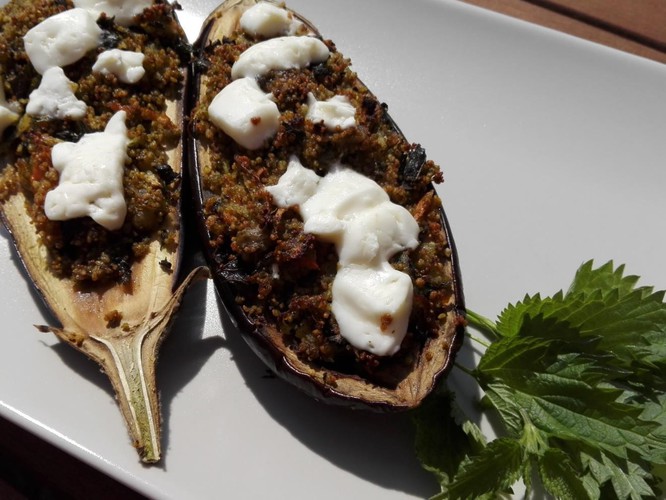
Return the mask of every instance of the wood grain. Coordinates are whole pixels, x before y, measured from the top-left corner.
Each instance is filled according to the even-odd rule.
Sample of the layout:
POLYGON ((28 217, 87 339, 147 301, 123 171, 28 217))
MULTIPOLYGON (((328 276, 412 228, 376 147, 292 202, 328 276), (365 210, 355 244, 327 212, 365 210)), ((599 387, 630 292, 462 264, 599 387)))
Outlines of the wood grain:
POLYGON ((581 1, 573 0, 460 0, 467 3, 575 36, 590 41, 655 61, 666 63, 666 48, 659 44, 666 36, 666 16, 663 12, 666 7, 666 0, 589 0, 581 1), (653 3, 655 7, 654 14, 649 8, 653 3), (644 6, 645 10, 637 8, 639 4, 644 6))
POLYGON ((621 34, 625 37, 654 48, 661 51, 666 51, 666 0, 584 0, 530 0, 531 2, 598 26, 621 34))

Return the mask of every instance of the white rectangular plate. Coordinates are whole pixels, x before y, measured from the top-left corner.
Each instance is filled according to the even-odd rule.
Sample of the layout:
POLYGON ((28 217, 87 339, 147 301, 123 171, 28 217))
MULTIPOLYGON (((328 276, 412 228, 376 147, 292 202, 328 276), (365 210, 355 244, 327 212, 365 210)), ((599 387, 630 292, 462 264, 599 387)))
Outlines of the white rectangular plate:
MULTIPOLYGON (((392 115, 410 140, 421 143, 445 172, 446 182, 440 189, 458 247, 468 307, 492 318, 509 302, 538 291, 550 294, 568 285, 579 264, 588 259, 626 263, 628 272, 644 276, 641 283, 666 288, 666 234, 663 219, 666 209, 666 67, 459 3, 442 0, 294 0, 288 4, 311 20, 349 58, 365 83, 387 104, 392 115)), ((106 380, 94 364, 50 336, 38 333, 32 325, 50 322, 22 272, 5 232, 0 242, 0 315, 4 318, 0 339, 0 414, 147 495, 160 498, 275 498, 308 499, 427 497, 437 492, 436 481, 421 469, 413 453, 411 427, 408 415, 374 415, 323 406, 267 373, 219 309, 211 284, 193 288, 163 350, 158 369, 164 419, 164 464, 151 468, 139 464, 106 380)), ((189 35, 194 38, 205 15, 216 6, 212 1, 181 0, 181 17, 189 35)), ((455 370, 452 379, 463 402, 477 397, 455 370)), ((460 361, 470 363, 470 348, 465 346, 460 361)))

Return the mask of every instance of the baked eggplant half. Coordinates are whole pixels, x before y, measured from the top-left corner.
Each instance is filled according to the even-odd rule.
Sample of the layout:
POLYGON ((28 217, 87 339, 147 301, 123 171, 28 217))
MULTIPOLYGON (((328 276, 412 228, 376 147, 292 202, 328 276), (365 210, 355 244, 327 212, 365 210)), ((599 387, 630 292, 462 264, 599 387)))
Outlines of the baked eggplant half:
POLYGON ((324 40, 312 24, 281 4, 251 0, 226 1, 208 17, 195 47, 190 82, 189 166, 196 196, 197 215, 207 257, 220 298, 254 352, 276 373, 317 398, 327 402, 388 411, 415 408, 450 367, 463 335, 465 310, 454 244, 434 183, 442 182, 442 173, 419 145, 408 142, 387 112, 387 107, 362 83, 332 41, 324 40))
POLYGON ((205 271, 195 270, 178 286, 177 279, 181 254, 181 192, 183 93, 191 50, 168 2, 108 2, 42 0, 13 0, 0 9, 0 71, 3 93, 0 105, 3 168, 0 183, 0 212, 29 278, 60 325, 40 327, 95 360, 110 378, 133 443, 145 463, 160 460, 160 412, 155 376, 158 348, 189 284, 205 271))

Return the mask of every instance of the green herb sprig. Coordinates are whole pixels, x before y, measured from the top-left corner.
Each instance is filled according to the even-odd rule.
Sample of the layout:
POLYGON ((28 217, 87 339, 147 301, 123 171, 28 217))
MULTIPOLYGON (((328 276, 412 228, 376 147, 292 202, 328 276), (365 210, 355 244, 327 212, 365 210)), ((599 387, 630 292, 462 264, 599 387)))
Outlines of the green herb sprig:
POLYGON ((494 322, 472 312, 468 316, 470 325, 485 335, 490 341, 476 368, 465 370, 477 381, 484 393, 479 407, 498 416, 503 428, 501 436, 487 443, 478 426, 460 414, 452 394, 444 390, 436 392, 415 414, 417 453, 424 467, 435 474, 441 486, 437 499, 485 499, 510 494, 517 480, 522 479, 529 494, 537 479, 548 494, 560 499, 625 499, 658 498, 662 496, 657 472, 666 462, 666 308, 663 291, 656 292, 650 287, 637 287, 638 276, 624 276, 624 266, 614 267, 612 261, 596 269, 591 260, 579 267, 569 291, 545 298, 535 294, 507 307, 494 322))

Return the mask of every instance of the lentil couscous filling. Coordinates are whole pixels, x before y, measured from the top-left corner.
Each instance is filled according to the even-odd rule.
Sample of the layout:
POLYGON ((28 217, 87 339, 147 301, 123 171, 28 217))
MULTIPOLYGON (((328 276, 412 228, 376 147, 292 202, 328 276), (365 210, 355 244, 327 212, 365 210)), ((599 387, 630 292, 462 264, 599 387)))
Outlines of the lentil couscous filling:
MULTIPOLYGON (((28 209, 42 242, 48 251, 50 270, 58 277, 70 278, 77 282, 120 283, 129 281, 132 264, 147 253, 149 244, 156 239, 164 245, 177 245, 176 236, 167 229, 178 218, 180 176, 170 168, 168 154, 180 141, 182 124, 172 121, 167 114, 168 103, 182 99, 183 69, 189 61, 189 50, 183 31, 175 19, 172 5, 159 1, 138 16, 129 27, 121 26, 103 14, 96 21, 102 32, 100 44, 79 60, 63 68, 66 77, 74 83, 76 98, 86 103, 87 109, 83 119, 49 119, 23 114, 18 122, 3 133, 1 150, 10 160, 0 178, 0 201, 20 192, 25 196, 28 209), (121 110, 125 111, 129 142, 123 176, 123 188, 128 213, 120 230, 109 231, 86 216, 64 221, 52 221, 45 215, 44 202, 47 193, 58 185, 59 175, 51 160, 52 147, 61 141, 76 142, 85 134, 102 131, 112 115, 121 110), (115 75, 92 72, 98 54, 110 49, 142 52, 145 75, 137 83, 123 83, 115 75)), ((41 77, 33 67, 25 51, 23 37, 32 28, 45 19, 74 7, 70 0, 14 0, 0 9, 0 73, 7 101, 25 109, 32 91, 38 87, 41 77)))
POLYGON ((423 149, 406 141, 387 113, 387 109, 359 80, 347 61, 330 40, 325 42, 332 53, 327 60, 303 69, 273 70, 258 78, 260 89, 271 95, 280 112, 279 127, 275 135, 256 151, 242 148, 210 121, 207 110, 214 97, 231 81, 231 68, 241 53, 260 40, 240 31, 204 47, 194 62, 195 72, 206 82, 191 114, 192 134, 211 159, 199 167, 204 196, 203 214, 216 274, 237 289, 237 302, 247 317, 258 327, 275 325, 283 336, 285 344, 306 362, 344 373, 357 374, 385 387, 394 387, 412 370, 427 340, 438 334, 443 317, 454 307, 454 282, 451 251, 443 225, 440 201, 431 184, 443 182, 439 167, 425 157, 423 149), (293 156, 322 177, 337 160, 373 180, 386 191, 392 202, 406 207, 419 224, 419 244, 416 249, 402 251, 391 259, 392 267, 410 275, 414 288, 413 303, 408 332, 397 355, 378 356, 354 347, 343 338, 331 310, 331 287, 337 271, 338 259, 335 246, 305 232, 297 207, 278 208, 265 188, 276 185, 293 156), (344 95, 356 109, 356 126, 333 130, 307 119, 309 92, 319 101, 344 95))

